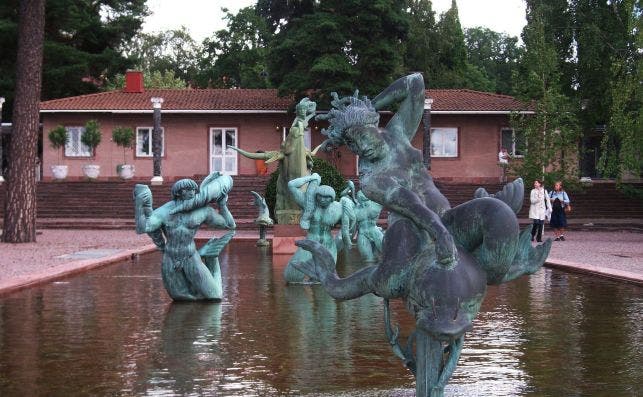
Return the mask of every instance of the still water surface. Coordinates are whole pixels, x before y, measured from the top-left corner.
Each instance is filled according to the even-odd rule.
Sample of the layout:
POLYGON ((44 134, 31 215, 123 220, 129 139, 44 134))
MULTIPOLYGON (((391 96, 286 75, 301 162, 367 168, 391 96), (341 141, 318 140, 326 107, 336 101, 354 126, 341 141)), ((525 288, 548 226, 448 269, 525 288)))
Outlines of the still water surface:
MULTIPOLYGON (((70 396, 81 395, 178 396, 201 395, 224 396, 320 395, 329 396, 413 396, 415 380, 393 355, 384 337, 381 300, 373 295, 347 302, 334 302, 320 287, 285 286, 280 275, 287 258, 272 258, 269 252, 249 242, 234 241, 222 255, 225 299, 220 303, 172 303, 161 284, 159 254, 152 254, 58 282, 12 294, 0 300, 0 396, 70 396)), ((491 287, 471 333, 467 335, 461 360, 445 394, 452 396, 640 396, 643 382, 643 325, 643 290, 635 286, 543 269, 535 275, 498 287, 491 287)), ((404 336, 412 330, 412 321, 400 304, 393 306, 404 336)), ((340 265, 340 272, 352 271, 356 265, 340 265)))

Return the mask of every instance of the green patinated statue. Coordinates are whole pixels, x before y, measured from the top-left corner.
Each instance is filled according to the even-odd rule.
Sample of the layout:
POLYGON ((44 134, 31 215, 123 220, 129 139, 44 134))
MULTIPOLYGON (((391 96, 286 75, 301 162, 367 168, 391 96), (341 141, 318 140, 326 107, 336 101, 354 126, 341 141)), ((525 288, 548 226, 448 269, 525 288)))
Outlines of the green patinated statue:
POLYGON ((234 231, 229 232, 222 237, 209 240, 201 249, 197 250, 194 241, 194 237, 200 225, 205 224, 218 228, 232 229, 236 228, 235 222, 227 206, 228 193, 232 187, 232 178, 215 173, 205 178, 200 187, 192 179, 183 179, 176 182, 171 189, 173 200, 154 210, 152 208, 152 195, 148 186, 137 184, 134 189, 136 231, 138 234, 147 233, 163 253, 162 266, 162 277, 164 286, 172 299, 177 301, 222 300, 222 282, 218 257, 221 251, 234 236, 234 231), (207 204, 213 201, 218 202, 219 212, 207 204))
POLYGON ((342 220, 342 238, 344 246, 351 240, 353 235, 357 233, 357 247, 363 262, 368 263, 375 262, 381 252, 383 233, 381 228, 376 225, 383 206, 369 199, 360 191, 356 193, 354 183, 349 180, 347 188, 342 191, 340 202, 344 212, 342 220))
POLYGON ((269 151, 262 153, 252 153, 233 146, 228 146, 244 156, 253 159, 265 160, 269 163, 279 160, 279 176, 277 182, 275 212, 278 224, 298 224, 300 217, 300 210, 298 205, 290 195, 288 189, 288 182, 299 177, 310 175, 310 170, 312 166, 312 153, 304 146, 304 133, 308 126, 308 122, 315 115, 316 103, 304 97, 296 106, 296 117, 291 126, 288 134, 282 143, 279 151, 269 151))
POLYGON ((329 137, 324 144, 325 149, 346 144, 359 158, 359 174, 361 189, 367 197, 390 210, 389 226, 384 235, 381 260, 344 278, 336 275, 334 254, 315 241, 306 240, 297 242, 298 246, 311 252, 314 259, 294 264, 297 268, 320 281, 329 294, 337 299, 353 299, 371 292, 384 298, 386 333, 393 350, 416 375, 416 395, 442 397, 444 388, 454 370, 461 351, 465 332, 469 330, 484 298, 487 284, 500 284, 537 271, 545 261, 551 246, 551 240, 532 248, 528 230, 520 233, 514 210, 516 203, 521 202, 524 191, 521 180, 513 181, 513 186, 491 197, 485 192, 477 192, 479 197, 454 208, 435 186, 431 176, 423 166, 421 152, 410 145, 423 114, 424 84, 421 74, 414 74, 397 80, 371 101, 357 96, 340 98, 334 93, 333 108, 324 118, 329 121, 329 128, 322 132, 329 137), (416 321, 416 328, 405 348, 398 343, 398 334, 390 326, 388 299, 403 299, 416 321), (399 105, 398 109, 385 128, 378 128, 379 118, 378 110, 390 108, 399 105), (416 349, 412 350, 414 340, 416 349))
POLYGON ((258 217, 254 221, 255 224, 259 225, 260 233, 260 237, 256 244, 258 246, 267 246, 270 244, 266 238, 266 227, 273 225, 273 221, 270 217, 269 213, 269 209, 265 199, 258 193, 254 191, 250 191, 254 198, 253 203, 258 208, 259 212, 258 217))
MULTIPOLYGON (((325 185, 320 185, 321 178, 316 172, 311 175, 297 178, 288 183, 289 190, 295 202, 306 212, 310 213, 308 230, 306 238, 322 245, 335 261, 337 257, 337 246, 331 231, 334 226, 342 221, 342 205, 335 200, 335 192, 332 187, 325 185), (306 192, 302 192, 301 188, 307 184, 306 192), (314 200, 309 200, 310 196, 314 200)), ((295 268, 293 264, 309 260, 311 256, 308 251, 299 248, 288 263, 284 271, 284 277, 287 283, 301 283, 305 281, 305 274, 295 268)))

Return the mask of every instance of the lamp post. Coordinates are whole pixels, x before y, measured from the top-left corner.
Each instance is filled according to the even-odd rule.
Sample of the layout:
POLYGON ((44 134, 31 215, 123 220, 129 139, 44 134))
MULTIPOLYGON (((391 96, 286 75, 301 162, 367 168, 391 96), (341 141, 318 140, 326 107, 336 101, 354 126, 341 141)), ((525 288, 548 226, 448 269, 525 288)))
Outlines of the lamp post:
POLYGON ((5 102, 5 98, 4 97, 0 97, 0 184, 4 183, 3 172, 3 143, 2 124, 2 113, 3 103, 5 102))
POLYGON ((152 142, 153 164, 153 176, 151 180, 151 185, 163 185, 163 178, 161 175, 161 162, 162 146, 161 123, 161 108, 164 100, 160 97, 152 97, 151 101, 153 105, 153 121, 152 142))
POLYGON ((430 135, 431 115, 431 107, 433 102, 433 98, 425 98, 424 102, 423 121, 424 134, 423 141, 423 161, 426 169, 429 171, 431 170, 431 160, 430 151, 431 139, 430 135))

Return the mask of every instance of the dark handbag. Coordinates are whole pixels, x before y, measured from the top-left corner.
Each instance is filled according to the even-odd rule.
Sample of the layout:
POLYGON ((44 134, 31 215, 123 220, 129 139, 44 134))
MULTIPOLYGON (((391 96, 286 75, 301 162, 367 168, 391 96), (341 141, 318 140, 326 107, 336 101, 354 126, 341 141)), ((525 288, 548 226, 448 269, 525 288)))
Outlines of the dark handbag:
POLYGON ((567 204, 564 208, 565 213, 571 213, 572 211, 572 209, 571 204, 567 204))

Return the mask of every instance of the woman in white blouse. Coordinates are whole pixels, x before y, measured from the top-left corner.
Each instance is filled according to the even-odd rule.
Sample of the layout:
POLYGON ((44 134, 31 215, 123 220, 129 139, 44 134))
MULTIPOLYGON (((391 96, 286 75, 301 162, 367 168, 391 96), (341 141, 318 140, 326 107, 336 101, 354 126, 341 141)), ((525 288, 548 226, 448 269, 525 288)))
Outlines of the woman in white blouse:
POLYGON ((551 203, 549 197, 540 180, 534 180, 534 187, 531 191, 530 196, 530 201, 529 218, 533 221, 531 234, 532 236, 532 241, 542 242, 542 237, 544 225, 544 220, 548 217, 551 212, 551 203))

